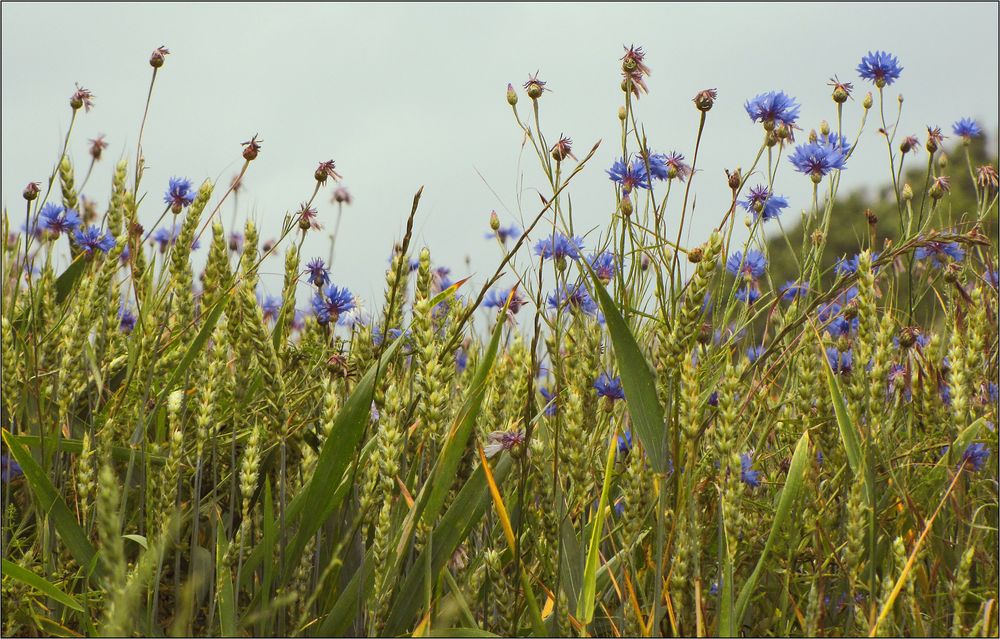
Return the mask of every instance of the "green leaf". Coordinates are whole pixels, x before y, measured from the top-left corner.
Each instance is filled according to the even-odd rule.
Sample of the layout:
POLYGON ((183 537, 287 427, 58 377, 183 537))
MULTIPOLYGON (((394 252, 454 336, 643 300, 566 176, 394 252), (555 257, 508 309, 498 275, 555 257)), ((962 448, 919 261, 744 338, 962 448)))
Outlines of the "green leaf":
MULTIPOLYGON (((176 367, 160 394, 161 400, 167 396, 176 385, 205 344, 211 335, 219 319, 226 307, 228 299, 217 301, 215 305, 205 318, 203 325, 194 340, 190 344, 182 359, 176 367)), ((180 348, 181 342, 175 348, 180 348)))
POLYGON ((478 628, 438 628, 432 630, 425 636, 434 637, 452 637, 463 638, 486 637, 498 637, 500 636, 478 628))
POLYGON ((237 631, 234 588, 230 570, 222 559, 225 555, 228 545, 225 535, 225 527, 219 518, 217 522, 216 562, 216 578, 219 588, 216 599, 218 604, 220 629, 220 634, 225 637, 237 637, 237 631))
POLYGON ((56 288, 56 303, 61 304, 73 289, 85 270, 86 262, 85 254, 81 253, 63 272, 57 279, 55 284, 56 288))
POLYGON ((784 487, 779 498, 778 504, 769 535, 759 556, 755 569, 740 591, 736 606, 736 614, 733 622, 737 627, 741 625, 751 597, 766 563, 767 557, 770 552, 780 530, 786 529, 790 522, 791 509, 800 491, 803 481, 804 474, 809 458, 809 441, 808 432, 804 432, 797 444, 794 451, 784 487))
POLYGON ((562 576, 561 585, 567 596, 567 602, 570 610, 576 610, 583 582, 584 557, 580 540, 569 517, 563 519, 561 529, 562 545, 562 576))
POLYGON ((148 550, 148 542, 145 536, 135 534, 127 534, 122 537, 134 542, 141 546, 144 550, 148 550))
MULTIPOLYGON (((421 566, 425 554, 430 552, 432 573, 436 573, 446 566, 457 548, 479 523, 491 502, 488 486, 483 468, 479 465, 462 488, 433 531, 433 546, 425 549, 413 565, 421 566)), ((414 569, 407 575, 394 598, 384 631, 385 635, 397 635, 403 633, 412 621, 418 616, 423 603, 422 590, 419 586, 425 576, 420 569, 414 569)), ((513 461, 505 452, 493 468, 493 476, 498 483, 502 483, 513 467, 513 461)), ((331 629, 324 624, 322 635, 341 634, 346 628, 346 624, 331 629)))
POLYGON ((654 374, 636 340, 611 297, 596 275, 588 266, 594 288, 603 311, 619 367, 626 400, 633 425, 633 430, 642 444, 654 472, 666 475, 669 469, 669 460, 667 446, 667 436, 663 410, 656 393, 654 374))
MULTIPOLYGON (((15 461, 20 465, 27 483, 38 502, 40 513, 50 517, 64 543, 77 563, 82 566, 88 565, 96 553, 87 536, 78 524, 72 513, 55 489, 42 469, 29 452, 18 443, 7 430, 3 428, 2 437, 15 461)), ((97 570, 101 570, 100 565, 97 570)))
POLYGON ((30 571, 4 558, 1 561, 3 576, 12 578, 40 591, 62 604, 76 611, 83 612, 84 608, 76 599, 65 593, 50 582, 30 571))
POLYGON ((337 416, 329 436, 324 442, 312 476, 304 492, 304 498, 298 530, 287 546, 285 554, 286 564, 279 584, 285 584, 294 570, 309 539, 317 532, 331 512, 347 493, 330 490, 342 482, 345 473, 354 457, 357 446, 370 420, 370 411, 377 371, 384 371, 387 364, 393 358, 403 341, 397 338, 385 351, 380 361, 372 365, 346 401, 337 416))
POLYGON ((580 596, 577 602, 577 619, 586 626, 592 621, 596 592, 596 575, 599 559, 600 539, 603 533, 603 527, 605 512, 607 507, 613 468, 617 449, 617 439, 613 433, 610 441, 601 495, 592 526, 591 535, 583 578, 583 584, 580 596))
POLYGON ((735 624, 734 596, 733 585, 734 573, 732 559, 730 552, 729 532, 727 527, 721 501, 719 507, 719 553, 722 566, 721 591, 719 610, 718 635, 722 637, 733 637, 737 636, 735 624))
POLYGON ((848 460, 852 472, 855 477, 864 475, 861 444, 859 435, 850 416, 837 379, 829 365, 822 365, 825 371, 832 402, 848 460))

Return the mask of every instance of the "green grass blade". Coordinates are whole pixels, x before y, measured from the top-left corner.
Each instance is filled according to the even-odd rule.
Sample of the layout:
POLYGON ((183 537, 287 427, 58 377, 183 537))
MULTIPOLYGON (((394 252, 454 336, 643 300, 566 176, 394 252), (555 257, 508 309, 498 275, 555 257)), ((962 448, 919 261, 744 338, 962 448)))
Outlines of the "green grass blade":
POLYGON ((284 584, 295 568, 308 541, 319 529, 329 514, 340 502, 347 493, 330 489, 340 485, 349 466, 354 457, 357 446, 371 417, 370 411, 377 370, 385 370, 385 366, 395 355, 404 340, 396 339, 383 353, 381 363, 374 363, 358 383, 338 414, 329 437, 325 440, 311 478, 306 488, 298 530, 286 548, 285 555, 286 566, 279 583, 284 584))
POLYGON ((83 612, 84 608, 76 599, 65 593, 47 580, 24 568, 5 559, 2 559, 2 571, 5 577, 11 577, 43 593, 62 604, 76 611, 83 612))
POLYGON ((719 609, 718 636, 723 637, 733 637, 737 636, 735 623, 734 594, 733 584, 734 574, 732 559, 729 548, 729 533, 722 509, 723 504, 719 503, 719 545, 720 561, 722 566, 721 593, 719 609))
POLYGON ((846 453, 851 470, 855 477, 864 475, 861 443, 859 435, 853 421, 850 416, 837 379, 829 365, 823 364, 830 394, 839 428, 845 448, 846 453))
POLYGON ((594 273, 590 271, 594 289, 603 311, 620 371, 622 383, 633 426, 633 431, 642 444, 654 472, 660 474, 667 474, 669 460, 664 412, 656 393, 654 375, 636 340, 611 297, 594 273))
POLYGON ((75 287, 77 282, 83 274, 86 266, 87 260, 82 252, 60 275, 56 280, 56 300, 57 304, 61 304, 75 287))
POLYGON ((216 576, 218 588, 217 598, 219 615, 220 631, 222 637, 237 637, 237 624, 236 620, 234 587, 230 570, 221 558, 225 555, 228 544, 225 535, 225 529, 220 518, 218 522, 216 548, 216 576))
POLYGON ((782 490, 769 535, 761 552, 754 570, 740 591, 736 606, 736 614, 733 623, 737 626, 741 625, 743 619, 751 597, 766 563, 767 558, 780 530, 784 529, 790 523, 792 507, 800 491, 809 458, 809 440, 808 433, 804 432, 795 448, 787 476, 785 485, 782 490))
MULTIPOLYGON (((15 440, 5 428, 2 432, 2 437, 15 461, 20 465, 27 483, 38 502, 41 514, 51 517, 56 529, 70 553, 79 565, 87 566, 95 556, 96 552, 85 533, 78 524, 73 514, 30 453, 15 440)), ((100 571, 102 567, 98 566, 96 570, 100 571)))
POLYGON ((586 625, 592 621, 595 603, 596 587, 596 576, 599 560, 600 539, 603 533, 604 515, 607 507, 611 481, 617 447, 617 438, 613 432, 610 440, 601 494, 592 527, 583 579, 582 589, 577 604, 577 617, 580 622, 586 625))
MULTIPOLYGON (((190 342, 186 352, 178 365, 173 371, 167 383, 163 388, 160 394, 160 399, 165 398, 174 388, 195 358, 200 353, 213 332, 216 325, 227 305, 224 299, 216 302, 215 307, 208 313, 200 330, 194 340, 190 342)), ((183 342, 179 342, 175 348, 179 348, 183 342)))

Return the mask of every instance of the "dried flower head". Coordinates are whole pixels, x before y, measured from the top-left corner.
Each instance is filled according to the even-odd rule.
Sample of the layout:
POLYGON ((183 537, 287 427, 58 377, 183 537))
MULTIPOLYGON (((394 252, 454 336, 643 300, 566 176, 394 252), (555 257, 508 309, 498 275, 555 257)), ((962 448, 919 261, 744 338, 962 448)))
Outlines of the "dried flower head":
POLYGON ((23 195, 24 199, 30 202, 36 199, 40 191, 40 182, 29 182, 23 191, 23 195))
POLYGON ((318 213, 316 209, 309 206, 303 202, 298 213, 299 217, 298 222, 299 227, 304 231, 313 230, 321 230, 322 226, 318 219, 318 213))
POLYGON ((713 88, 699 91, 694 97, 693 101, 697 109, 704 112, 709 111, 714 106, 714 102, 717 98, 717 90, 713 88))
POLYGON ((95 138, 89 140, 91 145, 90 148, 90 154, 95 162, 96 161, 100 160, 104 149, 108 148, 108 144, 105 140, 105 134, 100 134, 95 138))
POLYGON ((911 135, 904 138, 900 145, 900 151, 904 154, 911 151, 916 154, 919 149, 919 141, 916 135, 911 135))
POLYGON ((832 97, 835 102, 841 104, 847 101, 851 96, 854 87, 852 83, 848 82, 841 82, 835 75, 828 83, 829 86, 833 87, 832 97))
POLYGON ((334 180, 339 182, 342 176, 336 172, 334 160, 329 160, 320 163, 314 174, 315 179, 322 185, 325 185, 328 178, 333 178, 334 180))
POLYGON ((76 91, 71 95, 70 102, 71 108, 75 111, 83 107, 87 113, 89 112, 93 106, 94 95, 88 90, 76 84, 76 91))
POLYGON ((940 127, 933 127, 927 126, 927 136, 926 149, 931 153, 936 152, 940 147, 945 137, 942 133, 940 127))
POLYGON ((350 205, 352 202, 352 196, 346 188, 342 186, 339 186, 333 191, 332 202, 339 204, 345 204, 350 205))
POLYGON ((252 161, 257 158, 261 149, 262 141, 257 139, 257 133, 249 140, 240 144, 245 147, 242 154, 245 160, 252 161))
POLYGON ((950 192, 950 178, 947 176, 939 176, 933 182, 929 190, 929 194, 934 200, 939 199, 949 192, 950 192))
POLYGON ((155 69, 162 67, 165 61, 165 56, 171 52, 164 46, 159 46, 152 53, 149 60, 150 65, 155 69))
POLYGON ((551 149, 551 155, 558 163, 569 157, 575 160, 577 159, 572 153, 572 140, 569 138, 561 134, 559 139, 551 149))
POLYGON ((533 100, 537 100, 545 90, 550 90, 545 87, 546 83, 538 78, 538 71, 533 75, 529 76, 529 80, 525 82, 524 87, 528 95, 533 100))
POLYGON ((980 188, 988 192, 992 193, 997 191, 1000 184, 1000 179, 998 179, 998 172, 996 168, 991 165, 983 165, 977 168, 977 183, 980 188))

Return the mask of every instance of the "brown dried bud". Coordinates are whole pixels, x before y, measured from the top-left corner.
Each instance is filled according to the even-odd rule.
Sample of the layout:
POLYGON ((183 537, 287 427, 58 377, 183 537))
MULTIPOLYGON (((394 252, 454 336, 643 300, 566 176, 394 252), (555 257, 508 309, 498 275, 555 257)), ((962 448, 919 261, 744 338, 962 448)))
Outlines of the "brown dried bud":
POLYGON ((717 97, 717 89, 705 89, 697 93, 693 100, 696 107, 699 111, 706 112, 712 108, 717 97))
POLYGON ((336 181, 338 181, 343 177, 335 171, 335 160, 327 160, 329 161, 320 162, 314 174, 316 181, 323 185, 325 185, 328 178, 332 178, 336 181))
POLYGON ((910 349, 916 342, 917 338, 920 334, 920 328, 913 326, 908 326, 901 329, 899 337, 899 344, 904 349, 910 349))
POLYGON ((251 140, 240 144, 245 147, 242 154, 245 160, 252 161, 257 158, 261 149, 262 140, 257 139, 256 133, 251 140))
POLYGON ((704 256, 704 249, 701 247, 694 247, 688 251, 687 255, 688 261, 695 264, 699 263, 703 260, 704 256))
POLYGON ((576 159, 572 152, 572 141, 570 138, 560 135, 560 138, 552 148, 551 153, 552 156, 558 163, 569 157, 576 159))
POLYGON ((727 180, 729 186, 731 190, 737 190, 740 186, 742 180, 741 176, 741 172, 739 168, 738 168, 730 172, 727 168, 726 172, 727 180))
POLYGON ((863 212, 868 222, 868 224, 873 226, 877 224, 879 218, 871 209, 867 209, 863 212))
POLYGON ((152 52, 149 62, 151 66, 155 69, 162 67, 165 61, 165 56, 171 52, 164 46, 160 46, 152 52))
POLYGON ((819 246, 824 241, 825 235, 822 230, 817 229, 812 233, 811 238, 812 244, 815 246, 819 246))
POLYGON ((40 190, 40 182, 29 182, 23 191, 23 195, 24 199, 30 202, 37 198, 40 190))
POLYGON ((961 269, 957 263, 951 262, 944 268, 944 280, 949 283, 954 284, 958 282, 961 269))
POLYGON ((714 335, 713 327, 710 323, 705 322, 701 324, 696 338, 698 343, 704 346, 711 343, 714 335))
POLYGON ((94 161, 99 161, 101 158, 103 150, 108 147, 108 143, 104 140, 105 136, 104 134, 99 134, 97 138, 89 140, 91 144, 90 153, 94 161))

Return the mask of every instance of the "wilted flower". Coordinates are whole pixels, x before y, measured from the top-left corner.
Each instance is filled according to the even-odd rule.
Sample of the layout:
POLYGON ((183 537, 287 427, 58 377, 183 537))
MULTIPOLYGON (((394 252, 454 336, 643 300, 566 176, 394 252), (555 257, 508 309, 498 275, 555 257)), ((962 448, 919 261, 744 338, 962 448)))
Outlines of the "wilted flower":
POLYGON ((684 156, 677 152, 671 152, 666 154, 658 154, 652 157, 656 158, 658 167, 654 168, 653 163, 650 161, 650 170, 654 177, 663 180, 667 180, 675 178, 682 182, 691 174, 691 167, 684 162, 684 156))
POLYGON ((76 91, 71 95, 70 102, 71 108, 75 111, 82 107, 87 111, 88 113, 93 106, 93 100, 95 96, 88 90, 79 86, 79 84, 76 84, 76 91))
POLYGON ((854 87, 852 83, 848 82, 841 82, 836 76, 831 79, 828 85, 833 87, 832 97, 835 102, 840 103, 846 102, 848 98, 850 98, 854 87))
POLYGON ((943 176, 936 177, 929 190, 928 193, 934 200, 939 199, 945 195, 945 194, 950 192, 950 177, 941 175, 943 176))
POLYGON ((550 151, 553 159, 560 162, 569 157, 575 160, 577 159, 572 153, 572 141, 570 138, 560 135, 559 140, 555 143, 550 151))
POLYGON ((100 160, 104 149, 108 147, 108 144, 105 140, 105 134, 100 134, 95 138, 89 140, 91 145, 90 148, 90 154, 95 162, 96 161, 100 160))
POLYGON ((165 56, 171 52, 164 46, 160 46, 153 51, 150 57, 149 64, 155 69, 162 67, 165 61, 165 56))
POLYGON ((900 151, 904 154, 911 151, 916 154, 919 149, 919 140, 915 135, 911 135, 904 138, 900 145, 900 151))
POLYGON ((524 432, 520 429, 515 430, 501 431, 493 431, 488 436, 487 445, 483 447, 483 452, 489 459, 502 451, 507 451, 513 454, 517 452, 519 448, 523 446, 525 438, 524 432))
POLYGON ((22 195, 24 199, 30 202, 37 198, 40 190, 40 182, 29 182, 23 191, 22 195))
POLYGON ((335 160, 327 160, 329 161, 320 162, 314 174, 315 180, 320 183, 318 184, 325 185, 328 178, 332 178, 336 181, 338 181, 343 177, 335 171, 335 160))
POLYGON ((545 88, 546 83, 538 78, 538 70, 534 75, 530 76, 527 82, 524 83, 524 88, 531 99, 536 100, 540 97, 544 91, 549 90, 545 88))
POLYGON ((980 188, 991 193, 997 191, 1000 186, 1000 177, 996 168, 991 165, 982 165, 977 170, 977 183, 980 188))
POLYGON ((638 100, 640 93, 648 93, 648 87, 643 76, 651 75, 651 70, 643 63, 645 54, 641 47, 632 46, 626 48, 626 54, 621 58, 622 62, 622 73, 624 77, 622 85, 623 89, 634 94, 638 100))
POLYGON ((339 204, 345 204, 350 205, 352 202, 352 196, 346 188, 347 187, 339 186, 334 190, 332 197, 332 202, 339 204))
POLYGON ((883 51, 869 52, 862 59, 856 70, 862 78, 868 80, 880 88, 891 84, 900 77, 902 69, 897 58, 889 53, 883 51))
POLYGON ((321 230, 322 226, 318 219, 318 213, 316 209, 308 206, 303 202, 299 211, 299 218, 298 222, 299 226, 303 231, 311 230, 321 230))
POLYGON ((241 143, 241 145, 245 147, 242 154, 245 160, 251 161, 257 158, 262 146, 262 140, 258 140, 256 133, 251 140, 241 143))
POLYGON ((945 138, 941 131, 940 127, 933 127, 927 126, 927 138, 926 147, 929 153, 934 153, 939 149, 945 138))
POLYGON ((714 102, 717 98, 717 90, 713 88, 714 89, 706 89, 699 91, 693 99, 693 101, 697 109, 701 111, 706 112, 710 110, 714 104, 714 102))

